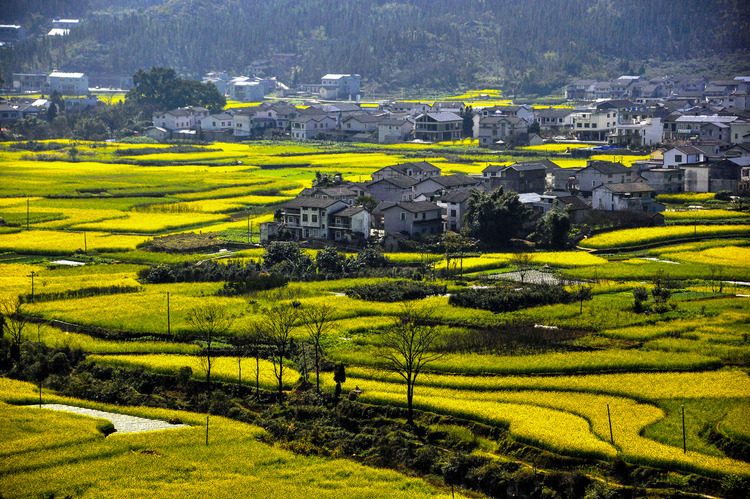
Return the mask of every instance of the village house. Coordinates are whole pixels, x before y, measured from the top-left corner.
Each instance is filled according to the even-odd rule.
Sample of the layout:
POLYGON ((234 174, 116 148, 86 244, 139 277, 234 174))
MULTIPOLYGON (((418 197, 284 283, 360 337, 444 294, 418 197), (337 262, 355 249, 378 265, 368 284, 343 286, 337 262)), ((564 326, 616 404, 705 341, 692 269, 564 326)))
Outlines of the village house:
POLYGON ((349 188, 350 187, 313 187, 304 189, 297 195, 301 197, 320 199, 331 199, 343 201, 349 205, 352 206, 359 195, 357 191, 349 188))
POLYGON ((740 176, 740 180, 738 184, 737 194, 744 197, 750 196, 750 166, 742 167, 740 176))
POLYGON ((559 133, 566 129, 572 128, 573 123, 572 119, 573 109, 555 109, 551 107, 546 109, 537 110, 535 120, 540 126, 540 130, 555 133, 559 133))
POLYGON ((198 126, 199 121, 208 116, 210 112, 205 108, 201 107, 187 106, 189 107, 179 108, 167 111, 155 112, 152 116, 152 121, 154 126, 160 127, 172 132, 179 130, 195 130, 198 126))
POLYGON ((693 146, 686 145, 675 147, 666 151, 662 154, 663 162, 663 167, 668 168, 680 167, 687 164, 700 163, 705 162, 705 155, 704 151, 693 146))
POLYGON ((22 93, 41 92, 48 84, 48 75, 45 73, 12 73, 12 86, 14 92, 22 93))
POLYGON ((415 139, 431 142, 452 141, 456 141, 462 139, 462 129, 463 119, 458 115, 451 113, 444 113, 427 113, 417 116, 415 120, 416 124, 414 133, 415 139))
POLYGON ((298 197, 285 203, 280 206, 281 217, 286 229, 291 233, 293 239, 306 239, 310 238, 331 239, 330 225, 328 221, 328 217, 349 208, 348 204, 340 200, 302 197, 298 197))
POLYGON ((78 27, 80 24, 80 19, 54 19, 52 23, 52 29, 46 34, 49 36, 65 36, 69 34, 71 29, 78 27))
POLYGON ((480 181, 475 178, 460 174, 451 175, 428 177, 415 184, 413 188, 415 195, 424 194, 428 195, 437 193, 440 194, 447 191, 469 190, 480 186, 480 181))
POLYGON ((321 98, 328 99, 353 99, 360 95, 360 90, 361 78, 359 74, 326 74, 321 79, 321 85, 319 90, 321 98))
POLYGON ((596 209, 610 211, 627 211, 640 213, 650 211, 664 211, 664 206, 654 201, 654 189, 644 182, 636 182, 620 183, 602 184, 593 189, 592 194, 592 207, 596 209))
POLYGON ((629 183, 634 181, 637 176, 631 169, 619 162, 595 161, 587 161, 587 166, 579 170, 575 175, 576 184, 575 188, 585 197, 590 197, 594 189, 602 184, 623 183, 629 183))
POLYGON ((388 201, 393 202, 410 201, 415 197, 414 186, 419 182, 417 179, 400 175, 401 176, 386 177, 366 183, 367 194, 381 201, 388 201))
POLYGON ((264 94, 264 88, 259 82, 246 77, 240 77, 232 80, 227 86, 227 91, 229 100, 241 102, 259 102, 263 100, 264 94))
POLYGON ((83 73, 73 73, 54 71, 48 75, 48 81, 51 93, 56 91, 63 95, 84 95, 88 93, 89 84, 88 77, 83 73))
POLYGON ((351 243, 363 240, 368 240, 370 236, 372 217, 371 213, 361 206, 351 206, 341 211, 329 215, 329 227, 335 241, 351 243))
POLYGON ((379 126, 379 122, 383 120, 384 118, 380 116, 375 116, 368 113, 361 113, 358 114, 347 116, 341 119, 341 127, 342 131, 354 133, 373 133, 378 131, 379 126))
POLYGON ((741 177, 741 173, 743 168, 750 166, 750 157, 743 157, 741 158, 729 158, 714 162, 707 162, 682 165, 681 168, 684 172, 684 188, 685 192, 712 192, 729 191, 734 194, 738 194, 739 184, 741 177))
POLYGON ((511 117, 499 115, 492 115, 487 117, 475 116, 475 121, 476 127, 474 136, 478 141, 480 146, 490 147, 497 144, 498 142, 503 143, 527 133, 528 129, 528 124, 524 119, 517 117, 511 117))
POLYGON ((442 208, 444 212, 445 229, 450 231, 459 232, 463 226, 463 216, 465 215, 467 202, 471 195, 471 190, 459 190, 447 192, 436 200, 436 204, 442 208))
POLYGON ((311 140, 325 132, 335 130, 337 126, 337 122, 336 118, 331 116, 318 114, 319 115, 307 115, 291 119, 291 138, 297 140, 311 140))
POLYGON ((593 100, 594 96, 594 92, 597 82, 596 80, 591 80, 581 79, 573 82, 565 87, 565 95, 567 100, 593 100))
POLYGON ((382 144, 391 144, 401 142, 408 140, 414 129, 414 121, 410 118, 399 118, 389 117, 378 122, 378 142, 382 144))
POLYGON ((750 142, 743 143, 737 144, 725 150, 724 154, 726 158, 746 157, 750 156, 750 142))
POLYGON ((386 202, 379 205, 378 209, 383 215, 385 234, 401 233, 409 235, 434 235, 442 233, 443 224, 442 213, 442 208, 435 203, 429 202, 386 202))
POLYGON ((482 173, 483 180, 489 190, 494 190, 501 186, 506 190, 514 191, 520 193, 535 192, 541 194, 546 190, 546 185, 547 165, 537 161, 532 162, 527 162, 517 163, 499 168, 495 165, 491 165, 484 169, 482 173))
POLYGON ((735 144, 750 143, 750 120, 744 119, 740 120, 736 120, 730 123, 730 138, 729 142, 735 144))
POLYGON ((607 135, 613 131, 618 122, 618 111, 616 105, 609 102, 604 102, 585 109, 575 111, 573 115, 573 131, 577 138, 582 141, 606 141, 607 135))
POLYGON ((387 166, 376 171, 371 174, 372 180, 378 180, 391 177, 408 177, 420 181, 426 178, 436 177, 441 175, 441 170, 437 167, 427 162, 410 162, 395 165, 387 166))
POLYGON ((214 132, 218 131, 222 132, 227 131, 231 131, 233 128, 233 116, 226 113, 222 113, 220 114, 214 114, 199 119, 198 121, 200 129, 204 131, 210 131, 214 132))
POLYGON ((661 143, 662 139, 662 124, 660 118, 647 118, 639 122, 632 122, 620 124, 616 124, 614 130, 607 135, 607 141, 609 145, 626 148, 629 147, 642 147, 649 146, 661 143))
POLYGON ((26 39, 27 34, 25 28, 19 25, 10 25, 4 24, 0 26, 0 43, 8 43, 10 44, 21 41, 26 39))
POLYGON ((42 108, 35 106, 29 102, 2 102, 0 105, 0 122, 13 122, 31 116, 37 116, 41 114, 43 110, 42 108))
POLYGON ((429 103, 423 102, 400 102, 398 101, 393 103, 390 107, 392 112, 397 113, 405 113, 411 116, 417 116, 426 113, 431 112, 432 107, 429 103))

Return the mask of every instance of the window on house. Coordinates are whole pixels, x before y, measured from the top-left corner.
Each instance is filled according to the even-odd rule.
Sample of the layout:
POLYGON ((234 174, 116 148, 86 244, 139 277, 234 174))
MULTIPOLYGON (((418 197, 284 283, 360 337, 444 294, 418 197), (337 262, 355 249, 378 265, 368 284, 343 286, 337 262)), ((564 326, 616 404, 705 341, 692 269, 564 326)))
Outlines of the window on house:
POLYGON ((401 221, 405 221, 406 217, 406 216, 405 212, 401 212, 400 215, 400 219, 401 221))
POLYGON ((303 222, 307 222, 308 220, 308 215, 306 214, 302 214, 302 220, 303 222))
POLYGON ((678 162, 682 162, 683 160, 683 159, 682 155, 675 155, 675 161, 678 162))
POLYGON ((318 219, 317 215, 313 214, 312 216, 311 214, 311 219, 312 223, 317 223, 318 221, 318 219))
POLYGON ((454 208, 450 213, 451 213, 451 217, 455 217, 457 216, 456 211, 454 208))
POLYGON ((335 219, 335 223, 338 225, 339 225, 343 222, 341 222, 341 218, 340 217, 336 217, 335 219))

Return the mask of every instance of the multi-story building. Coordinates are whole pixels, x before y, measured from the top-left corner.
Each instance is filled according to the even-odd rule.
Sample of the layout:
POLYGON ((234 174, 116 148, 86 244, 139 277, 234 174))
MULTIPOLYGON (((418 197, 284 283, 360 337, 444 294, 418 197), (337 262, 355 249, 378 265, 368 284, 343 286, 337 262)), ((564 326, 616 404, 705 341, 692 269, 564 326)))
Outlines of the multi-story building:
POLYGON ((410 235, 415 235, 419 234, 430 235, 441 234, 443 227, 442 208, 435 203, 429 202, 387 202, 381 204, 378 209, 383 215, 385 234, 391 234, 402 233, 410 235))
POLYGON ((595 209, 611 211, 627 211, 640 213, 650 211, 664 211, 664 206, 654 201, 654 189, 643 182, 630 182, 628 183, 621 183, 603 184, 593 189, 592 207, 595 209))
POLYGON ((384 178, 399 177, 408 177, 420 181, 429 178, 441 176, 441 170, 433 164, 424 162, 411 162, 387 166, 376 171, 371 174, 372 180, 380 180, 384 178))
POLYGON ((84 95, 88 93, 89 83, 88 77, 83 73, 71 73, 55 71, 48 75, 48 81, 51 93, 55 91, 63 95, 84 95))
POLYGON ((13 73, 12 78, 12 83, 14 92, 40 92, 48 85, 48 75, 45 73, 13 73))
POLYGON ((463 119, 459 116, 452 113, 442 113, 425 113, 416 117, 416 123, 414 135, 416 139, 432 142, 449 141, 454 141, 462 139, 462 129, 463 119))

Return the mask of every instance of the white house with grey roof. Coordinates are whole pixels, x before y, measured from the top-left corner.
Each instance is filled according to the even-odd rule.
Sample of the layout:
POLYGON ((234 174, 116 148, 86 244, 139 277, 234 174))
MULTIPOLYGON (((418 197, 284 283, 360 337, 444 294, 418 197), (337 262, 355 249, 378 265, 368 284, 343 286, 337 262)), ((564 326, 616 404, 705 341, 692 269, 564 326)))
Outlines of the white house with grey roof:
POLYGON ((441 176, 441 170, 434 165, 428 162, 420 161, 422 162, 411 162, 387 166, 370 174, 373 180, 378 180, 390 177, 408 177, 420 181, 426 178, 441 176))
POLYGON ((478 179, 462 174, 454 174, 452 175, 429 177, 422 180, 413 187, 415 195, 440 193, 452 190, 469 190, 478 187, 481 183, 478 179))
POLYGON ((420 234, 429 235, 433 235, 442 233, 443 226, 442 213, 442 208, 435 203, 429 202, 385 202, 380 204, 378 209, 383 215, 385 233, 390 234, 403 233, 409 235, 415 235, 420 234))
POLYGON ((443 209, 444 215, 445 229, 456 232, 460 231, 463 226, 463 216, 465 215, 467 202, 471 195, 471 190, 457 190, 455 191, 449 191, 435 201, 437 205, 443 209))
POLYGON ((331 73, 324 75, 321 79, 321 85, 319 89, 321 98, 332 99, 339 99, 354 98, 360 94, 361 76, 358 74, 340 74, 331 73))
POLYGON ((597 187, 604 184, 623 183, 629 183, 636 180, 638 174, 621 163, 617 162, 597 161, 589 160, 586 167, 581 169, 575 173, 575 177, 576 187, 582 195, 588 197, 592 195, 592 191, 597 187))
POLYGON ((402 142, 408 140, 414 129, 415 124, 413 118, 402 118, 390 117, 381 120, 378 124, 378 143, 389 144, 402 142))
POLYGON ((315 138, 320 134, 331 131, 334 131, 337 127, 337 118, 323 114, 316 114, 301 116, 291 119, 291 138, 297 140, 310 140, 315 138))
POLYGON ((654 201, 654 189, 644 182, 637 181, 637 182, 602 184, 592 190, 592 207, 595 209, 611 211, 629 211, 633 212, 660 211, 664 211, 664 206, 654 201))

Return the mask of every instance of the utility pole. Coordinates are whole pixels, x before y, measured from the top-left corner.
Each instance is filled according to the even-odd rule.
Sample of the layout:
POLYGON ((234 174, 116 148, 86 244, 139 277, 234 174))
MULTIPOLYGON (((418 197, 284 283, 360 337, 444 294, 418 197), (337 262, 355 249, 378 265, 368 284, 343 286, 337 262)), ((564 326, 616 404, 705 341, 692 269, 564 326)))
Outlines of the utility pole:
POLYGON ((170 293, 166 291, 167 305, 167 323, 168 335, 171 336, 171 332, 170 313, 170 293))
POLYGON ((29 229, 30 209, 30 201, 27 197, 27 213, 26 226, 27 232, 29 229))
POLYGON ((84 254, 87 254, 87 236, 85 231, 84 234, 84 254))
POLYGON ((34 297, 34 277, 36 274, 36 272, 32 270, 30 273, 31 281, 31 301, 33 302, 35 298, 34 297))
POLYGON ((250 210, 248 206, 247 211, 247 242, 249 245, 250 241, 251 235, 250 214, 250 210))

